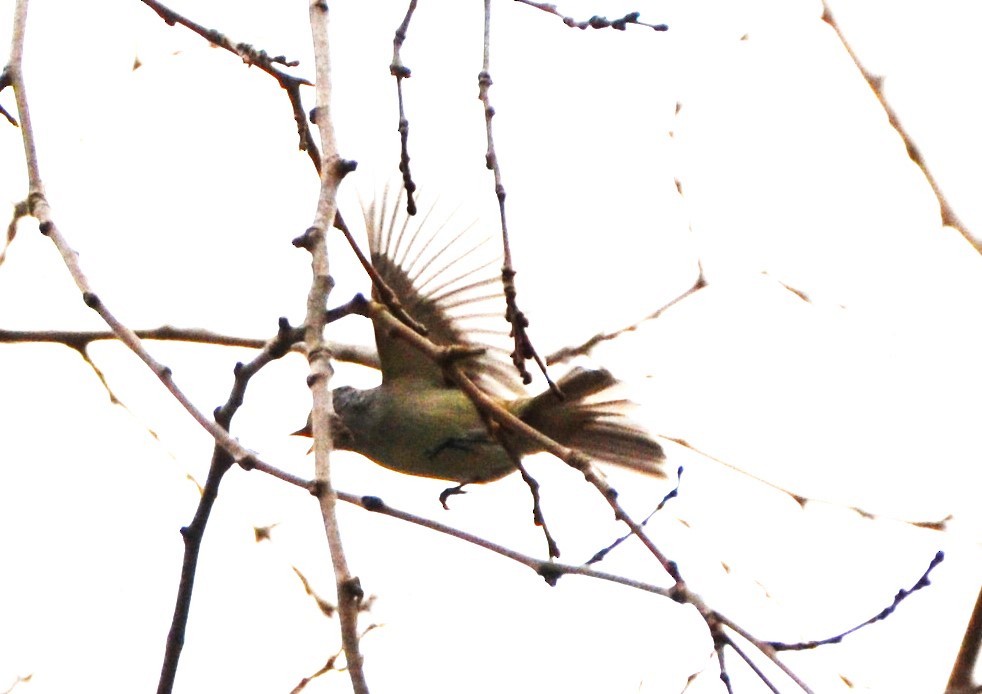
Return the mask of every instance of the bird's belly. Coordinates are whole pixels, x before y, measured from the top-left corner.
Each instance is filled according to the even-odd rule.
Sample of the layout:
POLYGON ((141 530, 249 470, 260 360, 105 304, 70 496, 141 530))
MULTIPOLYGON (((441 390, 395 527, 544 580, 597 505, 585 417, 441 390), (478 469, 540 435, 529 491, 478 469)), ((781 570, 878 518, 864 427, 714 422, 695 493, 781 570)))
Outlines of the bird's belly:
MULTIPOLYGON (((382 466, 404 473, 465 483, 494 481, 516 470, 506 451, 491 438, 473 406, 461 392, 447 390, 436 396, 431 393, 419 407, 396 407, 383 412, 372 440, 363 442, 360 452, 382 466)), ((391 402, 406 403, 406 398, 394 398, 391 402)))

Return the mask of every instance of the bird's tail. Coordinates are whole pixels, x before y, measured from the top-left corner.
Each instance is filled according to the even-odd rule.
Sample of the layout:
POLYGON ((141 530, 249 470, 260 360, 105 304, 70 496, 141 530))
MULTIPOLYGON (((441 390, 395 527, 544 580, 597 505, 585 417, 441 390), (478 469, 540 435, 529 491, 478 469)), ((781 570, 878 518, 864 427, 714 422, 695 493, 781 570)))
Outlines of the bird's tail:
POLYGON ((607 392, 619 383, 608 370, 575 368, 556 382, 565 397, 560 398, 551 389, 524 402, 517 412, 522 420, 565 446, 579 450, 592 458, 654 476, 664 477, 663 463, 665 459, 662 447, 637 423, 625 413, 633 403, 624 399, 614 398, 607 392))

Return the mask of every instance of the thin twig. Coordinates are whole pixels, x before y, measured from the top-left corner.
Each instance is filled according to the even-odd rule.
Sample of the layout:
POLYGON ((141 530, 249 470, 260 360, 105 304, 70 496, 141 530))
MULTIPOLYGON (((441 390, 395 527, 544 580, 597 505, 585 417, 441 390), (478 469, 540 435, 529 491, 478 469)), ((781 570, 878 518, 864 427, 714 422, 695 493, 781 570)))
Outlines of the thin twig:
MULTIPOLYGON (((780 694, 778 688, 774 685, 763 671, 743 648, 735 641, 727 635, 720 640, 721 644, 730 647, 744 662, 754 673, 761 682, 774 694, 780 694)), ((805 689, 806 693, 811 690, 805 689)), ((726 671, 721 670, 721 674, 726 671)))
POLYGON ((378 497, 372 496, 358 496, 338 490, 337 495, 339 500, 359 506, 366 510, 385 515, 441 533, 472 544, 517 562, 529 568, 542 577, 551 585, 555 585, 559 578, 568 574, 579 575, 608 581, 668 598, 672 597, 672 590, 614 574, 596 570, 588 566, 565 564, 550 560, 543 560, 522 553, 467 532, 439 522, 391 507, 378 497))
POLYGON ((403 64, 401 57, 401 49, 407 37, 408 27, 417 5, 417 0, 410 0, 405 17, 395 33, 393 41, 393 57, 390 66, 390 72, 396 79, 399 113, 399 121, 398 130, 400 134, 401 148, 399 169, 402 175, 403 184, 406 194, 407 215, 414 216, 417 211, 414 195, 416 189, 416 185, 412 178, 408 148, 409 122, 405 114, 402 84, 403 79, 411 77, 411 70, 403 64))
POLYGON ((899 135, 904 143, 909 157, 922 171, 940 206, 942 224, 953 228, 980 253, 982 253, 982 241, 974 237, 959 218, 951 206, 918 148, 902 124, 898 115, 886 98, 883 91, 883 78, 875 76, 867 70, 845 37, 834 16, 827 2, 823 0, 823 12, 822 19, 833 29, 844 48, 872 90, 888 118, 889 122, 899 135))
POLYGON ((29 674, 27 675, 18 675, 8 688, 4 690, 1 694, 12 694, 18 687, 21 683, 28 683, 32 680, 33 674, 29 674))
POLYGON ((640 12, 631 12, 618 19, 612 20, 596 15, 587 20, 578 21, 572 17, 563 15, 553 3, 536 2, 532 0, 517 0, 524 4, 561 18, 566 26, 583 30, 590 28, 595 29, 612 28, 616 30, 625 31, 628 25, 634 25, 643 26, 659 32, 668 31, 668 24, 651 24, 640 20, 640 12))
POLYGON ((887 618, 893 613, 902 602, 916 592, 930 585, 930 574, 944 559, 943 551, 938 551, 927 568, 911 588, 898 591, 891 604, 872 617, 857 625, 850 628, 839 634, 823 639, 804 642, 787 643, 771 641, 766 644, 777 651, 792 651, 809 650, 821 646, 840 642, 847 636, 854 633, 867 626, 887 618))
MULTIPOLYGON (((677 497, 683 473, 683 469, 680 465, 677 470, 677 482, 675 487, 665 495, 653 511, 640 522, 641 527, 646 526, 651 519, 672 499, 677 497)), ((632 536, 632 533, 626 533, 609 545, 596 552, 592 557, 585 562, 588 566, 599 562, 605 559, 608 554, 632 536)))
POLYGON ((540 486, 537 480, 529 474, 519 457, 510 444, 500 436, 496 436, 499 443, 507 450, 530 492, 532 499, 533 524, 541 528, 546 542, 549 558, 558 558, 561 554, 559 547, 550 530, 541 506, 540 486))
MULTIPOLYGON (((747 654, 740 649, 730 634, 726 633, 723 627, 731 629, 738 634, 769 660, 773 663, 803 691, 808 694, 812 694, 812 690, 784 663, 778 657, 774 649, 770 647, 768 643, 754 637, 747 631, 723 615, 706 607, 707 612, 703 613, 713 635, 714 643, 721 643, 731 646, 757 672, 758 668, 752 664, 747 654)), ((764 679, 765 685, 770 685, 769 681, 764 679)), ((693 603, 698 609, 700 605, 693 603)))
POLYGON ((732 683, 727 669, 725 657, 725 647, 731 643, 728 639, 714 639, 714 649, 718 659, 720 672, 718 677, 725 687, 728 694, 734 694, 732 683))
POLYGON ((271 57, 263 49, 258 49, 247 43, 233 41, 219 31, 207 28, 172 10, 156 0, 141 0, 152 9, 170 26, 180 24, 202 37, 212 44, 220 47, 236 55, 248 65, 253 65, 275 78, 287 94, 290 101, 299 138, 299 149, 307 152, 315 168, 320 171, 321 157, 309 127, 307 117, 300 95, 300 85, 311 86, 311 81, 290 75, 277 68, 277 64, 289 67, 298 66, 298 61, 288 61, 282 56, 271 57))
MULTIPOLYGON (((789 496, 803 508, 810 503, 819 503, 842 506, 836 502, 816 497, 807 497, 792 491, 758 476, 723 459, 714 456, 700 449, 683 439, 662 434, 660 438, 677 444, 699 455, 758 483, 789 496)), ((918 521, 912 521, 890 517, 893 520, 905 523, 915 527, 933 530, 944 530, 953 516, 949 515, 943 518, 918 521)), ((888 517, 881 514, 876 514, 856 506, 843 506, 847 509, 866 519, 878 519, 888 517)))
POLYGON ((502 180, 501 169, 494 146, 492 121, 495 111, 490 101, 489 90, 493 82, 490 75, 490 11, 491 0, 485 0, 483 59, 483 65, 478 77, 479 97, 484 106, 487 146, 485 166, 493 172, 500 217, 503 252, 502 282, 506 303, 505 319, 510 323, 514 347, 511 358, 524 383, 531 383, 532 377, 525 364, 527 359, 533 359, 538 365, 550 388, 558 395, 562 395, 549 376, 545 362, 536 351, 528 334, 529 320, 518 306, 515 279, 516 272, 512 260, 505 208, 506 193, 502 180))
POLYGON ((523 464, 520 456, 512 442, 503 435, 503 429, 482 410, 481 415, 493 437, 506 452, 528 488, 532 498, 533 525, 541 528, 546 542, 549 559, 557 558, 562 554, 549 528, 541 505, 540 486, 538 482, 527 470, 523 464))
MULTIPOLYGON (((142 340, 159 341, 171 341, 222 346, 261 349, 267 344, 267 340, 226 334, 200 328, 182 328, 169 326, 133 330, 134 334, 142 340)), ((61 344, 81 352, 94 342, 120 339, 112 331, 10 330, 0 329, 0 343, 14 344, 19 343, 54 343, 61 344)), ((379 359, 376 351, 362 346, 328 341, 328 347, 334 359, 373 368, 379 368, 379 359)), ((292 352, 305 353, 306 349, 302 342, 302 328, 293 328, 294 338, 288 348, 292 352)))
POLYGON ((657 319, 667 310, 708 285, 703 273, 701 262, 698 266, 698 274, 693 284, 685 291, 655 311, 627 326, 611 332, 596 334, 579 345, 562 348, 546 357, 546 364, 553 365, 565 362, 577 356, 588 355, 594 347, 604 342, 613 340, 628 332, 637 330, 643 323, 657 319))

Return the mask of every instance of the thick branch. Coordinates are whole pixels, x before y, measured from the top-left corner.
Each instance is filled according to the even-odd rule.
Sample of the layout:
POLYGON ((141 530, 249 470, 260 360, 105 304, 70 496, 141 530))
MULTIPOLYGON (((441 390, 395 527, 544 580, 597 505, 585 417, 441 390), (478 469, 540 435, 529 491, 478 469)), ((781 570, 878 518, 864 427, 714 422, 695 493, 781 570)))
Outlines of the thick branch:
POLYGON ((312 283, 308 297, 305 339, 311 371, 308 381, 314 398, 311 419, 314 439, 316 492, 319 501, 335 574, 342 643, 352 686, 356 694, 367 694, 368 690, 359 643, 357 624, 360 603, 363 596, 358 579, 351 574, 345 555, 336 514, 336 494, 332 486, 330 469, 331 433, 330 414, 333 410, 329 381, 332 373, 330 354, 322 336, 326 323, 324 309, 333 281, 330 272, 326 241, 327 230, 334 224, 337 211, 337 188, 344 175, 355 167, 352 163, 341 161, 338 155, 331 111, 331 69, 329 19, 329 7, 321 0, 311 0, 309 12, 315 60, 317 104, 312 118, 319 130, 323 154, 320 193, 313 224, 298 243, 310 252, 312 259, 312 283))

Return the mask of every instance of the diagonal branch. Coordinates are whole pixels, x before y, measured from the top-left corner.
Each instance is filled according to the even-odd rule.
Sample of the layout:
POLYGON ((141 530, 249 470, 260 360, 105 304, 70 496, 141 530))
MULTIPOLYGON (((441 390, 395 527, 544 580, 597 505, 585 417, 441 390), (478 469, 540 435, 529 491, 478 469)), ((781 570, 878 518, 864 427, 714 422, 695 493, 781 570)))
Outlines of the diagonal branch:
POLYGON ((80 291, 85 304, 99 314, 115 336, 145 363, 173 396, 198 423, 227 451, 237 464, 250 464, 256 456, 197 408, 175 382, 170 368, 160 363, 147 351, 139 337, 119 320, 95 291, 80 265, 78 255, 71 247, 54 221, 52 210, 46 196, 37 154, 37 148, 21 65, 27 14, 27 0, 19 0, 16 7, 11 58, 5 71, 13 88, 20 118, 29 190, 26 203, 29 214, 39 221, 39 231, 51 240, 80 291))
POLYGON ((888 118, 890 124, 900 136, 906 148, 909 157, 922 171, 940 206, 942 220, 942 224, 953 228, 980 253, 982 253, 982 242, 974 237, 959 218, 951 206, 919 150, 902 124, 896 112, 885 97, 882 89, 883 79, 872 74, 867 70, 844 36, 827 2, 823 0, 823 13, 822 18, 834 31, 848 54, 872 90, 888 118))
MULTIPOLYGON (((185 546, 181 572, 172 620, 168 633, 158 686, 157 694, 169 694, 173 689, 186 632, 201 545, 210 515, 218 496, 219 487, 224 476, 235 462, 229 452, 216 443, 214 448, 207 478, 191 523, 180 531, 185 546)), ((215 411, 216 423, 228 432, 233 417, 242 403, 249 380, 268 363, 285 355, 291 343, 292 329, 284 318, 280 323, 277 335, 266 343, 260 352, 249 364, 237 363, 234 371, 235 375, 234 383, 226 403, 215 411)))
POLYGON ((578 345, 562 348, 546 357, 546 363, 552 365, 565 362, 582 355, 587 355, 599 344, 616 339, 626 333, 637 330, 640 325, 658 318, 669 309, 708 285, 702 269, 701 263, 698 263, 698 274, 692 285, 682 293, 656 310, 633 323, 629 325, 611 332, 596 334, 578 345))
POLYGON ((308 80, 291 75, 277 68, 277 64, 289 67, 298 66, 298 61, 287 61, 284 56, 271 57, 263 49, 258 49, 247 43, 233 41, 217 30, 207 28, 172 10, 156 0, 140 0, 159 15, 164 22, 170 26, 180 24, 202 37, 212 44, 222 48, 240 57, 246 64, 255 66, 273 77, 288 95, 296 124, 299 138, 299 149, 307 152, 315 167, 319 172, 321 164, 320 154, 312 136, 300 95, 300 85, 312 86, 308 80))

